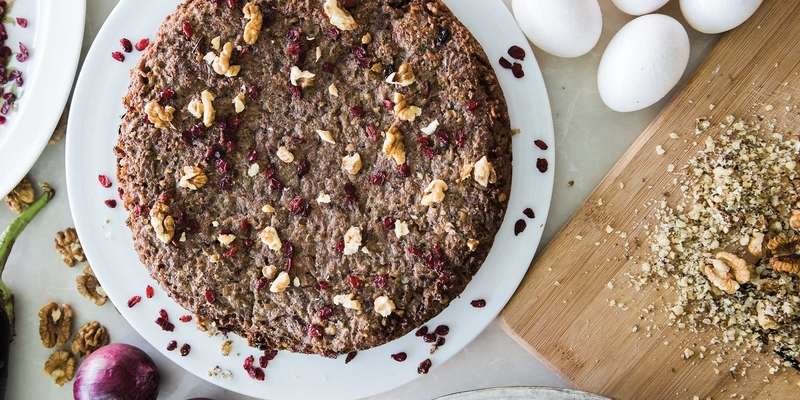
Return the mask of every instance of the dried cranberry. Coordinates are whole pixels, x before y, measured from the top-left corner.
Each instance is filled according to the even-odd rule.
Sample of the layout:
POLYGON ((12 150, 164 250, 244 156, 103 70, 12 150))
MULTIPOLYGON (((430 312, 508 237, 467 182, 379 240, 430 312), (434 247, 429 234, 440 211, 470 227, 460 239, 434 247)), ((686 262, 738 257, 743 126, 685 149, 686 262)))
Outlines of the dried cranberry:
POLYGON ((333 310, 331 307, 327 306, 323 306, 320 310, 318 314, 320 319, 325 320, 329 319, 333 314, 333 310))
POLYGON ((262 368, 257 367, 253 367, 247 371, 249 376, 254 379, 259 381, 263 381, 265 378, 265 374, 262 368))
POLYGON ((499 63, 503 68, 510 69, 512 68, 512 63, 509 61, 504 57, 500 57, 499 62, 499 63))
POLYGON ((167 311, 164 309, 160 309, 159 312, 159 316, 164 319, 166 320, 170 319, 169 318, 167 311))
POLYGON ((120 43, 124 51, 128 53, 132 52, 133 48, 133 46, 130 40, 126 38, 122 38, 121 40, 120 38, 120 43))
POLYGON ((469 99, 465 104, 466 109, 470 112, 473 112, 477 110, 479 106, 479 102, 473 99, 469 99))
POLYGON ((296 168, 297 178, 301 178, 307 174, 309 172, 310 168, 310 164, 308 160, 304 159, 298 162, 296 168))
POLYGON ((305 214, 307 209, 307 205, 304 199, 300 196, 296 196, 291 199, 287 205, 287 208, 292 214, 297 215, 305 214))
POLYGON ((295 86, 290 83, 288 87, 290 94, 293 99, 298 99, 302 98, 302 90, 299 86, 295 86))
POLYGON ((28 20, 25 18, 21 17, 17 17, 16 20, 17 25, 23 28, 27 28, 28 24, 28 20))
POLYGON ((464 129, 460 129, 456 131, 454 135, 456 144, 459 148, 463 147, 466 141, 466 135, 464 129))
POLYGON ((154 289, 152 286, 148 285, 147 284, 145 292, 148 299, 153 297, 154 295, 154 289))
POLYGON ((111 53, 113 59, 119 62, 124 62, 125 58, 125 57, 122 52, 116 51, 115 51, 111 53))
POLYGON ((439 26, 436 30, 436 34, 434 42, 437 47, 442 46, 448 42, 451 38, 451 32, 449 28, 445 26, 439 26))
POLYGON ((418 257, 420 257, 423 255, 420 249, 417 247, 413 245, 408 245, 410 246, 407 246, 406 250, 408 254, 418 257))
POLYGON ((287 44, 286 51, 287 54, 293 57, 297 57, 301 54, 302 50, 302 46, 301 42, 297 41, 292 41, 287 44))
POLYGON ((136 305, 142 300, 141 296, 135 295, 136 296, 132 296, 128 301, 127 304, 129 308, 133 308, 136 305))
POLYGON ((177 341, 173 340, 169 341, 167 347, 165 348, 169 351, 172 351, 176 349, 177 347, 177 341))
POLYGON ((548 168, 548 162, 547 160, 542 158, 538 158, 536 164, 537 169, 542 173, 546 172, 548 168))
POLYGON ((223 257, 228 258, 234 257, 238 252, 239 251, 239 247, 237 246, 231 246, 224 252, 223 253, 223 257))
POLYGON ((276 177, 270 177, 269 180, 269 185, 270 189, 274 191, 278 191, 282 190, 284 186, 282 182, 276 177))
POLYGON ((274 349, 266 349, 268 350, 264 350, 264 355, 262 356, 266 358, 266 359, 271 361, 272 360, 277 356, 278 351, 274 349))
POLYGON ((184 35, 187 39, 191 39, 193 35, 193 28, 190 22, 188 21, 183 21, 182 24, 181 28, 184 35))
POLYGON ((482 299, 475 299, 470 302, 471 306, 475 308, 482 308, 486 306, 486 300, 482 299))
POLYGON ((255 360, 255 357, 252 355, 248 355, 250 356, 246 357, 243 363, 243 368, 247 370, 253 367, 253 364, 255 360))
POLYGON ((162 317, 158 317, 155 322, 158 325, 162 328, 162 330, 171 332, 174 331, 174 324, 173 324, 166 319, 162 317))
POLYGON ((117 205, 117 201, 114 199, 108 199, 104 201, 104 203, 105 205, 110 208, 115 208, 117 205))
POLYGON ((520 60, 524 60, 525 56, 525 51, 521 47, 514 45, 507 50, 508 55, 516 59, 520 60))
POLYGON ((354 275, 348 275, 346 279, 347 279, 348 284, 354 289, 359 289, 364 286, 363 285, 363 281, 358 277, 354 275))
POLYGON ((523 210, 523 214, 527 217, 531 219, 533 219, 535 218, 535 214, 533 210, 530 208, 526 208, 523 210))
POLYGON ((137 42, 135 46, 136 50, 141 51, 145 50, 149 45, 149 39, 145 38, 142 38, 137 42))
POLYGON ((384 184, 386 180, 386 173, 383 171, 377 171, 369 176, 368 181, 373 185, 380 186, 384 184))
POLYGON ((265 356, 264 357, 263 355, 259 357, 259 367, 262 368, 267 368, 270 360, 265 356))
POLYGON ((189 354, 191 350, 191 346, 187 343, 186 343, 182 345, 180 349, 180 355, 182 356, 186 356, 189 354))
POLYGON ((370 66, 370 59, 368 55, 367 49, 365 45, 359 45, 353 47, 352 53, 358 64, 361 68, 366 68, 370 66))
POLYGON ((339 39, 341 32, 338 28, 334 27, 331 27, 327 29, 326 28, 325 33, 331 40, 336 41, 339 39))
POLYGON ((542 140, 538 139, 534 141, 535 146, 542 150, 546 150, 550 147, 542 140))
POLYGON ((346 203, 351 204, 355 203, 357 200, 356 190, 354 185, 350 182, 346 182, 343 187, 344 195, 346 203))
POLYGON ((429 333, 423 336, 423 340, 427 343, 432 343, 436 341, 437 337, 434 333, 429 333))
POLYGON ((283 256, 287 258, 290 258, 294 256, 294 247, 292 243, 288 241, 283 242, 282 250, 283 256))
POLYGON ((372 124, 368 124, 365 128, 366 135, 370 142, 374 143, 378 141, 379 135, 378 129, 372 124))
POLYGON ((427 334, 428 332, 428 328, 426 325, 422 325, 415 333, 415 336, 420 337, 421 337, 427 334))
POLYGON ((207 302, 210 303, 214 303, 216 299, 216 293, 211 289, 206 289, 204 293, 204 296, 207 302))
POLYGON ((186 323, 191 321, 193 317, 191 315, 185 314, 187 315, 181 315, 179 318, 180 321, 186 323))
POLYGON ((269 284, 269 280, 265 277, 259 277, 261 278, 257 279, 254 285, 255 289, 260 291, 261 290, 265 289, 269 284))
POLYGON ((6 117, 1 115, 0 116, 0 125, 2 125, 6 123, 6 117))
POLYGON ((175 95, 175 91, 171 88, 165 88, 160 91, 159 96, 159 100, 160 102, 164 102, 168 101, 174 97, 175 95))
POLYGON ((348 353, 345 359, 345 364, 347 364, 350 362, 357 356, 358 352, 356 351, 352 351, 348 353))
POLYGON ((294 262, 292 258, 287 258, 284 263, 284 270, 287 272, 291 271, 293 267, 293 264, 294 262))
POLYGON ((307 335, 310 337, 314 338, 318 338, 322 336, 322 330, 320 326, 315 324, 310 324, 307 329, 307 335))
POLYGON ((300 27, 292 27, 292 28, 288 30, 286 36, 287 40, 292 41, 299 41, 302 35, 302 31, 300 27))
POLYGON ((340 239, 336 242, 335 249, 337 253, 342 254, 344 249, 344 241, 340 239))
POLYGON ((394 102, 388 99, 384 99, 383 101, 383 105, 386 110, 389 111, 393 111, 394 105, 395 105, 394 102))
POLYGON ((365 112, 364 111, 363 107, 357 105, 355 106, 350 107, 350 115, 354 118, 358 118, 363 117, 365 112))
POLYGON ((417 372, 420 374, 427 374, 429 371, 432 365, 432 363, 430 359, 426 359, 420 363, 418 367, 417 372))
POLYGON ((446 325, 440 325, 436 327, 434 331, 436 335, 442 336, 446 336, 449 332, 449 327, 446 325))
POLYGON ((331 73, 334 72, 335 67, 332 63, 328 62, 323 62, 322 66, 322 70, 327 73, 331 73))
POLYGON ((403 163, 403 164, 398 165, 397 169, 398 173, 401 177, 409 177, 411 173, 410 167, 407 163, 403 163))
POLYGON ((525 221, 522 219, 518 219, 515 223, 514 228, 514 232, 515 236, 519 235, 521 233, 525 230, 527 225, 525 221))
POLYGON ((393 230, 395 227, 395 219, 391 217, 386 217, 382 220, 382 224, 385 229, 389 230, 393 230))
POLYGON ((391 358, 398 362, 402 362, 406 360, 407 358, 407 354, 404 352, 399 352, 397 353, 391 354, 391 358))
POLYGON ((98 176, 98 180, 101 185, 105 188, 108 188, 112 186, 112 183, 109 177, 105 175, 101 174, 99 175, 98 176))
MULTIPOLYGON (((320 291, 326 291, 330 289, 330 285, 325 281, 319 281, 315 284, 315 288, 320 291)), ((343 246, 343 241, 342 243, 342 248, 343 246)))
POLYGON ((514 63, 512 67, 512 72, 515 78, 520 78, 524 77, 524 72, 522 68, 522 65, 518 63, 514 63))
POLYGON ((445 337, 439 337, 436 341, 435 346, 438 347, 442 346, 444 345, 446 341, 445 337))

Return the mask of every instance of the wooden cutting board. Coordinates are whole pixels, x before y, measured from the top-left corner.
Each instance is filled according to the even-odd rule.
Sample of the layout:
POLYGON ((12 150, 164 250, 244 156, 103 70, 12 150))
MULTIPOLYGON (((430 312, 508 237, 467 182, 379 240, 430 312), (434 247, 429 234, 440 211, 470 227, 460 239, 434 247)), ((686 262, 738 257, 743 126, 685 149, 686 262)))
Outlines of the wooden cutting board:
POLYGON ((692 79, 632 145, 568 223, 541 253, 501 317, 510 333, 534 353, 579 388, 619 399, 726 398, 734 394, 750 399, 800 399, 800 374, 789 372, 764 381, 765 371, 749 367, 746 376, 731 376, 725 363, 716 374, 713 357, 682 359, 683 349, 707 344, 711 336, 692 334, 667 327, 660 307, 675 295, 667 290, 632 290, 626 273, 639 270, 641 262, 631 258, 646 256, 648 241, 644 226, 653 221, 651 201, 666 199, 672 203, 681 195, 667 169, 668 164, 684 165, 703 144, 692 144, 696 118, 706 116, 718 122, 727 114, 746 116, 756 113, 777 118, 780 124, 795 132, 800 131, 800 110, 792 104, 800 104, 800 0, 767 0, 749 21, 724 36, 692 79), (641 309, 654 305, 656 310, 640 321, 641 309), (625 232, 631 245, 626 248, 619 232, 625 232), (654 148, 661 144, 667 154, 658 156, 654 148), (681 134, 681 140, 669 140, 670 132, 681 134), (608 225, 615 230, 607 234, 608 225), (648 332, 646 326, 657 326, 648 332))

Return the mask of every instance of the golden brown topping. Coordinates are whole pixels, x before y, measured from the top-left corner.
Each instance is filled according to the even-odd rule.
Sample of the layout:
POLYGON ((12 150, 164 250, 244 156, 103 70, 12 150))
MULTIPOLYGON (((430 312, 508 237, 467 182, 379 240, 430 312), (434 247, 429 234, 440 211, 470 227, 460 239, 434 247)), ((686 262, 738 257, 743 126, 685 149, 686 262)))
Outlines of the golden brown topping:
POLYGON ((256 43, 259 37, 263 22, 263 18, 261 10, 252 0, 251 2, 246 3, 243 9, 244 18, 248 20, 244 28, 243 39, 246 43, 251 45, 256 43))
POLYGON ((441 203, 445 197, 445 193, 448 189, 448 185, 443 181, 439 179, 434 179, 425 189, 420 203, 424 206, 429 206, 435 203, 441 203))
POLYGON ((150 224, 155 231, 157 239, 164 243, 168 243, 173 239, 175 228, 174 218, 169 213, 169 206, 162 202, 157 201, 150 210, 150 224))
POLYGON ((496 180, 496 173, 494 168, 492 164, 487 160, 486 156, 484 156, 474 164, 474 172, 473 176, 475 181, 482 186, 486 188, 489 183, 494 183, 496 180))
POLYGON ((79 293, 86 298, 94 302, 96 305, 101 306, 105 304, 108 298, 90 267, 87 266, 80 275, 76 276, 76 286, 79 293))
POLYGON ((282 243, 275 228, 271 226, 268 226, 261 231, 259 235, 261 242, 265 244, 270 249, 274 251, 279 251, 282 247, 282 243))
POLYGON ((382 148, 382 152, 387 156, 393 159, 397 165, 405 164, 406 160, 406 153, 402 135, 396 125, 392 125, 386 133, 382 148))
POLYGON ((72 309, 69 305, 65 304, 60 305, 54 302, 50 302, 42 307, 39 311, 39 332, 41 341, 44 346, 48 348, 64 345, 68 340, 71 334, 73 316, 72 309))
POLYGON ((800 254, 787 254, 785 255, 777 255, 772 257, 768 262, 774 271, 792 274, 796 275, 800 275, 800 254))
POLYGON ((75 374, 76 362, 75 358, 69 351, 63 350, 58 350, 53 353, 44 364, 44 372, 53 379, 57 385, 62 386, 67 382, 73 379, 75 374))
POLYGON ((81 326, 76 333, 71 345, 71 349, 74 354, 79 357, 90 354, 101 347, 109 343, 109 335, 107 329, 97 321, 90 321, 81 326))
POLYGON ((290 72, 290 81, 293 86, 299 86, 303 88, 309 87, 314 84, 315 78, 315 74, 309 71, 305 71, 296 66, 292 66, 290 72))
POLYGON ((358 25, 350 13, 339 5, 337 0, 325 0, 323 7, 325 15, 329 17, 329 22, 342 31, 348 31, 356 29, 358 25))
POLYGON ((270 292, 275 293, 281 293, 285 291, 289 286, 291 281, 289 276, 287 272, 281 271, 275 279, 270 286, 270 292))
POLYGON ((344 233, 344 246, 343 255, 351 255, 357 253, 361 245, 362 240, 361 229, 360 227, 352 226, 344 233))
POLYGON ((214 94, 207 90, 203 90, 201 93, 202 111, 202 115, 203 123, 205 127, 211 127, 215 120, 215 110, 213 104, 215 98, 214 94))
POLYGON ((171 126, 171 123, 175 109, 171 106, 162 107, 156 100, 151 100, 145 104, 144 110, 149 122, 150 122, 157 128, 163 129, 171 126))
POLYGON ((78 262, 86 261, 84 253, 75 229, 70 227, 57 233, 54 241, 56 250, 60 255, 64 263, 68 266, 72 267, 78 262))
POLYGON ((341 166, 344 171, 351 175, 356 175, 360 171, 362 167, 362 163, 361 158, 359 153, 355 153, 355 154, 343 157, 341 166))
POLYGON ((27 207, 34 202, 35 196, 34 189, 30 181, 27 177, 24 177, 5 198, 6 204, 14 211, 18 213, 22 212, 27 207))
POLYGON ((183 173, 178 183, 178 187, 186 188, 192 190, 197 190, 205 186, 208 180, 207 176, 203 170, 199 167, 195 166, 183 166, 183 173))
POLYGON ((375 312, 383 317, 388 317, 396 308, 395 304, 389 297, 384 295, 385 296, 380 296, 374 299, 373 306, 375 312))

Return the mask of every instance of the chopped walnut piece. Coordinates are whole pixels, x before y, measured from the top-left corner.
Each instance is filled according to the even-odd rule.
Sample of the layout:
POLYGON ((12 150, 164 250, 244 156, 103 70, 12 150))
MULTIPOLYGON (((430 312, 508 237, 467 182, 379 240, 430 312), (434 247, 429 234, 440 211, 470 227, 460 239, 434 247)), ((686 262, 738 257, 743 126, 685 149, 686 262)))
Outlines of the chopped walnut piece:
POLYGON ((18 213, 22 212, 27 207, 34 202, 35 196, 35 192, 30 180, 25 176, 4 199, 9 208, 18 213))
POLYGON ((168 243, 173 239, 175 228, 175 223, 173 217, 169 214, 170 210, 168 205, 160 201, 156 201, 150 211, 150 224, 159 240, 163 243, 168 243))
POLYGON ((229 356, 232 350, 233 345, 233 341, 229 339, 227 340, 226 340, 222 343, 220 351, 223 356, 229 356))
POLYGON ((207 90, 203 90, 201 93, 202 111, 202 117, 203 123, 205 127, 211 127, 215 121, 215 117, 216 113, 213 104, 215 98, 214 94, 207 90))
POLYGON ((232 42, 226 42, 222 47, 218 56, 212 52, 207 53, 204 58, 206 62, 210 64, 212 68, 217 74, 226 76, 227 77, 234 77, 238 75, 242 67, 238 65, 231 65, 230 63, 234 47, 232 42))
POLYGON ((474 163, 467 161, 466 160, 460 169, 459 173, 459 177, 460 181, 463 181, 467 179, 472 175, 472 171, 474 166, 474 163))
POLYGON ((323 7, 324 14, 329 17, 329 22, 337 28, 343 31, 350 31, 356 29, 358 25, 350 13, 339 5, 338 0, 325 0, 323 7))
POLYGON ((234 110, 236 114, 240 113, 244 111, 246 107, 246 98, 244 93, 238 93, 232 100, 233 106, 234 104, 234 110))
POLYGON ((796 275, 800 275, 800 254, 788 254, 784 255, 777 255, 770 258, 769 263, 773 270, 780 272, 792 274, 796 275))
POLYGON ((794 230, 800 230, 800 210, 792 210, 791 215, 789 221, 789 226, 794 230))
POLYGON ((386 133, 382 148, 382 153, 393 159, 397 165, 405 164, 406 160, 406 153, 402 135, 397 126, 393 124, 386 133))
POLYGON ((244 18, 249 21, 245 24, 243 35, 243 40, 248 44, 252 45, 256 43, 259 37, 263 23, 263 16, 260 8, 253 0, 244 5, 243 10, 244 18))
POLYGON ((394 231, 395 235, 398 239, 409 234, 410 232, 409 228, 407 223, 401 220, 396 220, 395 223, 394 231))
POLYGON ((320 204, 328 204, 331 202, 331 198, 329 194, 322 192, 321 191, 316 199, 316 202, 320 204))
POLYGON ((735 255, 725 252, 719 252, 714 256, 717 258, 709 260, 710 264, 704 267, 704 272, 709 281, 716 287, 729 294, 733 294, 739 289, 740 283, 744 283, 750 281, 752 267, 744 260, 735 255))
POLYGON ((361 311, 363 308, 362 304, 360 300, 354 298, 355 296, 352 292, 347 294, 341 294, 333 296, 333 301, 334 305, 340 305, 346 309, 350 309, 358 311, 361 311))
POLYGON ((282 244, 276 229, 272 226, 268 226, 263 229, 259 234, 259 238, 270 250, 277 251, 281 250, 282 244))
POLYGON ((794 232, 790 232, 788 233, 781 233, 771 238, 767 243, 767 249, 773 253, 777 253, 794 252, 800 243, 800 236, 794 232))
POLYGON ((305 71, 296 66, 292 66, 290 70, 290 81, 293 86, 299 86, 303 88, 309 87, 314 84, 315 78, 315 74, 309 71, 305 71))
POLYGON ((475 239, 471 238, 467 240, 466 244, 467 246, 470 251, 474 251, 476 250, 479 243, 479 241, 475 239))
POLYGON ((341 166, 344 171, 351 175, 357 175, 360 171, 362 167, 362 163, 361 158, 359 153, 355 153, 355 154, 343 157, 341 166))
POLYGON ((294 160, 294 156, 285 146, 281 146, 277 148, 276 154, 279 159, 285 163, 292 163, 294 160))
POLYGON ((349 255, 356 254, 361 246, 362 237, 361 232, 361 227, 352 226, 344 233, 344 244, 343 255, 349 255))
POLYGON ((397 85, 403 87, 409 86, 415 82, 415 77, 414 73, 410 64, 404 61, 399 67, 397 72, 391 74, 386 78, 386 82, 392 84, 397 85))
POLYGON ((373 303, 373 307, 376 313, 384 317, 388 317, 396 308, 395 304, 389 297, 384 295, 375 298, 373 303))
POLYGON ((212 49, 219 51, 221 47, 221 38, 220 36, 216 36, 210 40, 210 42, 212 49))
POLYGON ((339 95, 338 89, 335 85, 334 83, 331 83, 328 88, 328 94, 334 97, 338 97, 339 95))
POLYGON ((719 260, 727 264, 732 273, 735 280, 739 283, 745 283, 750 281, 753 271, 753 267, 750 265, 743 259, 733 254, 726 252, 718 252, 715 256, 717 260, 719 260))
POLYGON ((747 248, 748 252, 752 255, 756 257, 763 257, 763 248, 764 234, 760 232, 754 232, 748 243, 747 248))
POLYGON ((187 111, 195 118, 199 119, 203 117, 203 104, 200 100, 196 99, 192 99, 187 106, 187 111))
POLYGON ((53 379, 57 385, 62 386, 67 382, 74 378, 76 366, 77 363, 75 358, 69 351, 63 350, 56 350, 47 360, 44 365, 44 372, 53 379))
POLYGON ((317 129, 316 132, 319 136, 322 141, 332 144, 336 144, 336 142, 331 132, 330 131, 317 129))
POLYGON ((439 179, 434 179, 426 188, 423 193, 420 204, 424 206, 429 206, 435 203, 440 203, 444 200, 446 192, 448 188, 447 184, 443 181, 439 179))
POLYGON ((270 292, 275 293, 281 293, 285 291, 289 286, 291 281, 288 273, 282 270, 278 275, 273 281, 270 286, 270 292))
POLYGON ((79 293, 84 297, 94 302, 96 305, 101 306, 107 302, 108 298, 105 292, 100 285, 91 268, 87 266, 80 275, 76 276, 76 286, 79 293))
POLYGON ((182 169, 183 173, 178 183, 178 187, 186 188, 192 190, 197 190, 201 188, 206 185, 208 178, 204 171, 200 167, 194 166, 184 166, 182 169))
POLYGON ((40 309, 38 314, 39 320, 39 331, 41 342, 45 347, 50 348, 66 344, 71 334, 73 315, 72 309, 69 305, 65 304, 60 305, 54 302, 47 303, 40 309))
POLYGON ((704 273, 708 279, 713 285, 729 294, 735 293, 739 288, 739 283, 734 280, 730 275, 728 270, 726 269, 720 271, 717 267, 727 268, 724 263, 718 262, 713 264, 713 266, 707 264, 704 268, 704 273))
POLYGON ((406 100, 405 96, 398 92, 393 93, 393 99, 394 105, 393 110, 396 116, 399 120, 413 122, 417 117, 421 115, 422 111, 419 107, 413 105, 409 105, 406 100))
POLYGON ((156 128, 163 129, 172 126, 171 123, 175 109, 171 106, 162 107, 156 100, 151 100, 145 104, 144 110, 149 122, 151 122, 156 128))
POLYGON ((756 305, 757 313, 757 322, 763 329, 768 330, 772 330, 778 328, 778 324, 776 322, 773 317, 776 311, 773 305, 763 300, 759 300, 756 305))
POLYGON ((71 349, 74 354, 79 357, 90 354, 101 347, 107 345, 109 342, 109 335, 107 329, 97 321, 90 321, 81 326, 74 337, 71 345, 71 349))
POLYGON ((86 260, 83 250, 76 232, 74 228, 70 227, 57 233, 54 241, 56 249, 65 264, 70 267, 74 266, 78 262, 82 262, 86 260))
POLYGON ((484 156, 474 164, 474 171, 473 176, 475 181, 483 187, 487 187, 489 183, 494 183, 496 180, 496 173, 494 168, 492 164, 488 161, 486 156, 484 156))
POLYGON ((427 126, 420 128, 421 132, 426 135, 430 135, 436 132, 437 128, 438 130, 439 123, 438 119, 434 119, 434 120, 430 122, 427 126))
POLYGON ((235 241, 236 237, 235 235, 231 234, 218 234, 217 237, 217 241, 224 247, 228 247, 235 241))
POLYGON ((267 265, 262 268, 262 275, 267 278, 269 279, 273 279, 277 276, 278 270, 276 266, 269 264, 271 265, 267 265))

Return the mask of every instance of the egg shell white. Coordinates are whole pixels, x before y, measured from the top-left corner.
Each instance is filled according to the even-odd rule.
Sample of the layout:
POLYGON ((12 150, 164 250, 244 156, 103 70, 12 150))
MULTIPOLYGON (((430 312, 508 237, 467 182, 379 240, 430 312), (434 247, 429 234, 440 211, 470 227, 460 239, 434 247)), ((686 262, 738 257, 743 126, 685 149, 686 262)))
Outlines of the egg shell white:
POLYGON ((512 0, 512 9, 519 26, 531 42, 546 52, 559 57, 577 57, 587 53, 595 46, 599 39, 602 29, 602 14, 597 0, 512 0))
POLYGON ((615 111, 628 112, 643 109, 655 103, 668 94, 680 79, 688 64, 690 49, 688 34, 681 24, 673 18, 662 14, 649 14, 630 21, 619 30, 611 40, 603 53, 598 70, 597 81, 599 94, 606 105, 615 111))
POLYGON ((613 4, 622 11, 628 14, 638 16, 654 12, 666 4, 670 0, 612 0, 613 4))
MULTIPOLYGON (((680 0, 680 6, 682 14, 691 27, 703 33, 712 34, 721 33, 727 31, 736 27, 752 16, 761 4, 763 0, 680 0)), ((794 0, 778 0, 781 1, 796 1, 794 0)))

